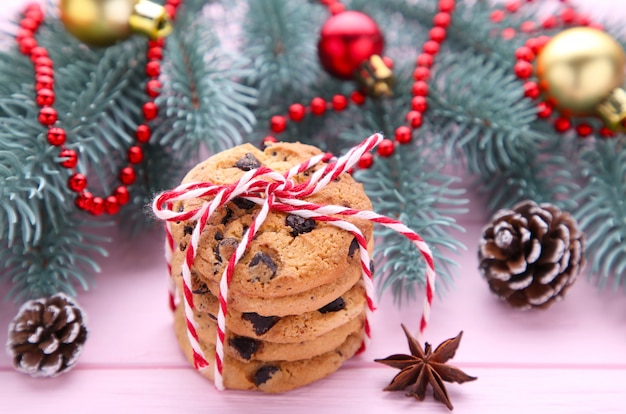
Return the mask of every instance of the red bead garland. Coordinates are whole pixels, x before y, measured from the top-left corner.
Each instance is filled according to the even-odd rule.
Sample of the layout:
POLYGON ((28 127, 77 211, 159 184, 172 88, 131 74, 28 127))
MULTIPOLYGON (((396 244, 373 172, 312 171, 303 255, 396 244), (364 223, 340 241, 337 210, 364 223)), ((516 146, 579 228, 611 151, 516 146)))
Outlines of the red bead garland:
MULTIPOLYGON (((389 139, 384 139, 378 147, 378 154, 383 157, 388 157, 394 154, 396 144, 403 145, 411 142, 413 131, 421 127, 423 120, 423 114, 428 108, 426 96, 428 95, 429 87, 427 81, 430 77, 430 68, 434 62, 435 56, 439 53, 441 44, 447 37, 447 29, 451 22, 451 15, 455 7, 455 0, 439 0, 438 7, 438 12, 433 19, 433 27, 429 32, 429 38, 422 46, 421 52, 416 59, 416 68, 413 73, 414 82, 412 86, 412 97, 410 110, 405 115, 406 125, 402 125, 396 128, 394 136, 395 142, 389 139)), ((346 109, 350 101, 356 105, 363 105, 367 97, 359 90, 352 92, 350 98, 339 94, 333 96, 330 103, 320 97, 313 98, 308 108, 298 102, 289 106, 288 116, 276 115, 270 119, 270 129, 274 134, 279 134, 285 131, 287 121, 300 122, 308 112, 319 117, 329 109, 339 112, 346 109)), ((368 169, 373 163, 373 156, 369 152, 362 156, 357 165, 362 169, 368 169)), ((320 0, 320 2, 331 9, 340 5, 343 12, 343 5, 336 0, 320 0)), ((277 142, 276 137, 268 136, 263 141, 264 143, 277 142)), ((394 63, 388 58, 383 58, 387 66, 391 67, 394 63)))
MULTIPOLYGON (((528 38, 525 43, 515 51, 516 62, 513 69, 514 73, 519 79, 524 80, 523 86, 524 96, 534 100, 540 97, 542 86, 533 80, 531 80, 534 74, 533 61, 550 39, 547 35, 528 38)), ((553 29, 559 26, 585 25, 599 27, 599 25, 595 25, 585 16, 578 14, 568 0, 560 0, 567 7, 556 15, 550 16, 542 21, 540 26, 544 29, 553 29)), ((579 137, 584 138, 592 135, 594 129, 588 124, 584 123, 574 126, 571 119, 565 114, 561 114, 552 119, 554 130, 562 134, 574 129, 579 137)), ((553 103, 549 101, 540 101, 537 105, 537 117, 541 119, 550 119, 554 114, 553 103)), ((506 12, 515 13, 519 8, 512 8, 506 7, 506 11, 502 10, 496 10, 491 15, 491 21, 500 23, 506 16, 506 12)), ((525 25, 527 30, 520 30, 528 34, 538 27, 532 22, 526 21, 520 28, 525 25), (530 26, 534 27, 529 31, 530 26)), ((615 137, 615 134, 606 134, 607 127, 601 127, 598 132, 600 137, 607 138, 615 137)))
MULTIPOLYGON (((57 112, 52 106, 55 100, 53 63, 46 48, 38 45, 35 35, 44 19, 43 11, 38 3, 31 3, 25 7, 15 38, 20 52, 30 58, 35 67, 35 79, 36 103, 40 108, 37 121, 48 128, 47 139, 49 144, 60 148, 59 157, 59 165, 74 172, 68 179, 68 188, 77 194, 75 204, 78 208, 94 215, 109 214, 116 214, 121 206, 129 202, 130 196, 127 186, 133 184, 136 179, 136 173, 132 165, 140 164, 144 159, 144 151, 141 145, 131 146, 126 153, 129 164, 120 170, 119 179, 122 185, 118 186, 111 195, 104 197, 96 197, 87 190, 88 181, 86 176, 75 171, 78 163, 78 153, 74 150, 65 147, 67 135, 64 129, 56 125, 58 118, 57 112)), ((142 107, 144 119, 148 121, 158 117, 158 108, 154 100, 160 93, 162 85, 158 79, 165 41, 162 37, 161 39, 148 41, 146 73, 149 78, 145 88, 148 100, 142 107)), ((147 124, 139 124, 135 131, 135 138, 139 144, 145 144, 150 140, 151 132, 147 124)), ((181 0, 167 0, 165 7, 168 14, 173 19, 181 0)))

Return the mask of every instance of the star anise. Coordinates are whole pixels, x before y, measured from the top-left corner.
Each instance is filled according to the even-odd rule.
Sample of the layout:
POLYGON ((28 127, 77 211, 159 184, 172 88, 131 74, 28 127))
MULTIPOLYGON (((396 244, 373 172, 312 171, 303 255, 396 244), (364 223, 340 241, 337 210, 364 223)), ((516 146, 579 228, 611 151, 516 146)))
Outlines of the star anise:
POLYGON ((478 379, 466 374, 458 368, 446 364, 454 355, 460 343, 462 331, 455 337, 445 341, 436 348, 433 353, 429 343, 425 343, 424 351, 419 343, 409 332, 406 327, 402 325, 409 344, 411 355, 395 354, 383 359, 376 359, 375 361, 401 370, 383 391, 396 391, 408 389, 406 396, 412 396, 421 401, 424 400, 428 383, 432 386, 435 398, 443 403, 452 411, 453 408, 443 381, 462 383, 478 379))

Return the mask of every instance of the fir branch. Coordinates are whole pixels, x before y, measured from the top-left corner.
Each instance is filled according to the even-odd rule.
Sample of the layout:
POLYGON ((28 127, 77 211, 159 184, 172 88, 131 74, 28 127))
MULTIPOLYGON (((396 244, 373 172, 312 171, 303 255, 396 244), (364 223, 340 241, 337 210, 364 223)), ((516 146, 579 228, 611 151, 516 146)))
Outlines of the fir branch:
POLYGON ((242 142, 241 131, 249 132, 255 116, 247 107, 256 103, 254 90, 233 80, 247 75, 248 71, 243 69, 246 61, 223 50, 210 27, 198 20, 192 21, 190 17, 186 20, 178 21, 175 32, 169 36, 165 57, 168 62, 167 71, 170 80, 164 85, 162 95, 157 102, 165 116, 166 120, 155 130, 154 137, 162 145, 171 145, 181 159, 192 158, 192 154, 196 154, 200 146, 204 146, 211 152, 217 152, 238 144, 242 142))
POLYGON ((262 113, 271 114, 283 111, 287 104, 300 101, 311 94, 312 83, 320 76, 320 67, 317 54, 316 35, 322 25, 325 11, 320 5, 313 5, 306 2, 296 2, 284 0, 251 0, 247 3, 249 8, 242 27, 244 31, 243 52, 246 56, 252 56, 251 70, 244 82, 258 89, 259 109, 262 113))
MULTIPOLYGON (((465 212, 461 206, 467 202, 460 197, 464 190, 452 188, 457 178, 448 177, 440 172, 441 165, 435 162, 436 153, 425 153, 418 149, 416 145, 408 145, 398 149, 391 158, 378 160, 371 169, 358 172, 356 178, 364 184, 367 194, 371 198, 375 211, 401 221, 422 236, 433 252, 439 277, 437 284, 439 288, 450 286, 452 279, 451 267, 455 263, 443 254, 444 250, 456 251, 465 247, 449 234, 450 230, 463 230, 449 215, 465 212)), ((373 260, 380 265, 376 275, 381 293, 390 287, 393 292, 395 301, 400 304, 403 299, 415 299, 416 285, 425 285, 425 265, 418 251, 400 235, 388 229, 376 230, 377 242, 373 260)))
POLYGON ((612 280, 612 285, 615 290, 626 285, 626 246, 624 242, 626 238, 626 153, 623 140, 598 140, 595 145, 582 150, 582 175, 586 180, 585 187, 577 194, 578 208, 574 214, 577 219, 581 228, 586 234, 586 254, 591 266, 591 274, 595 277, 600 288, 605 288, 612 280))
MULTIPOLYGON (((76 285, 80 286, 84 290, 88 290, 90 283, 89 274, 99 271, 99 267, 92 257, 94 254, 106 256, 106 251, 97 245, 107 239, 89 233, 80 228, 86 223, 67 214, 62 228, 52 227, 47 215, 39 214, 40 225, 45 229, 37 243, 30 245, 16 243, 12 246, 4 245, 0 252, 0 262, 5 263, 5 268, 0 275, 0 279, 11 281, 12 287, 8 293, 8 297, 12 297, 15 301, 20 303, 28 299, 51 295, 61 291, 76 297, 76 285)), ((67 213, 63 211, 56 211, 57 215, 67 213)))

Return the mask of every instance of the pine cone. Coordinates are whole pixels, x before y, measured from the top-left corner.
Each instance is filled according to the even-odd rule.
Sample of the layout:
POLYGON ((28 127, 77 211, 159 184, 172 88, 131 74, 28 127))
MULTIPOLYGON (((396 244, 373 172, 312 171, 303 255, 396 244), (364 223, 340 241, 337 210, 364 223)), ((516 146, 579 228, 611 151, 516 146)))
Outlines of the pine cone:
POLYGON ((479 268, 489 284, 491 291, 514 307, 523 309, 536 308, 546 308, 556 300, 561 299, 565 292, 574 282, 584 264, 584 236, 579 230, 576 222, 571 215, 550 204, 538 205, 532 201, 522 201, 512 208, 498 211, 494 216, 491 223, 484 228, 479 249, 479 268))
POLYGON ((35 377, 45 377, 56 376, 69 370, 77 361, 87 337, 87 332, 82 311, 69 297, 62 293, 58 293, 48 298, 35 299, 24 303, 9 326, 9 334, 7 342, 7 351, 12 358, 14 366, 18 371, 23 372, 35 377))

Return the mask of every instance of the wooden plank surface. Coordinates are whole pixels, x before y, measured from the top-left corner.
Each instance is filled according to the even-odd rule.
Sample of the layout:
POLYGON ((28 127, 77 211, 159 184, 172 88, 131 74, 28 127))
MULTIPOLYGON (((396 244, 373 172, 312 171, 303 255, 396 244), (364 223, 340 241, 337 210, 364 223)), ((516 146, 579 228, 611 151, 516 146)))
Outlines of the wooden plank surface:
MULTIPOLYGON (((88 315, 90 336, 78 365, 72 372, 54 379, 33 379, 15 372, 5 354, 0 352, 0 413, 38 413, 133 412, 170 413, 178 412, 254 413, 316 413, 324 411, 377 413, 396 412, 447 412, 444 406, 427 397, 427 401, 418 403, 400 393, 385 393, 381 391, 397 371, 374 363, 373 359, 408 351, 399 323, 404 323, 416 330, 420 314, 421 300, 398 309, 389 295, 384 295, 372 320, 373 338, 366 352, 350 361, 331 377, 295 391, 280 395, 230 391, 218 393, 210 382, 194 372, 181 355, 172 332, 172 319, 167 304, 167 281, 162 255, 160 231, 130 241, 121 234, 112 234, 115 242, 92 291, 81 294, 78 300, 88 315)), ((570 290, 565 300, 544 312, 520 312, 512 310, 491 295, 477 270, 476 250, 481 226, 485 219, 480 203, 474 201, 469 214, 459 218, 467 231, 457 236, 468 247, 457 259, 461 265, 453 289, 435 302, 426 340, 436 344, 464 330, 463 342, 452 362, 479 380, 461 385, 453 384, 448 387, 456 413, 622 413, 626 391, 626 298, 623 293, 601 292, 583 277, 570 290)), ((598 14, 611 10, 626 15, 626 4, 610 0, 583 3, 598 14)), ((4 344, 7 336, 5 329, 17 308, 14 303, 4 302, 0 304, 0 343, 4 344)), ((0 16, 6 16, 21 3, 16 0, 0 11, 0 16)), ((7 285, 0 287, 0 295, 7 291, 7 285)))

